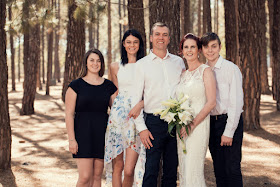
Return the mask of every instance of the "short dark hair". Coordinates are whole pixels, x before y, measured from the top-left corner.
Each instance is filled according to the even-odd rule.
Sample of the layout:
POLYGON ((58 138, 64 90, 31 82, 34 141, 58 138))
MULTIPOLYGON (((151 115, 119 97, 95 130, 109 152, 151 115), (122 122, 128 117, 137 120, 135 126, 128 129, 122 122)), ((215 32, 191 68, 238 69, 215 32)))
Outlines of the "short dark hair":
POLYGON ((90 54, 94 53, 98 55, 101 63, 101 68, 99 72, 98 73, 101 78, 104 74, 105 70, 105 66, 104 57, 101 52, 97 49, 91 49, 87 51, 84 56, 82 65, 80 75, 79 77, 83 77, 86 76, 87 72, 88 72, 87 65, 87 60, 90 55, 90 54))
POLYGON ((168 32, 170 36, 170 31, 168 26, 166 26, 168 25, 162 22, 157 22, 155 23, 154 23, 151 29, 150 34, 151 35, 153 35, 153 30, 154 32, 155 27, 167 27, 168 28, 168 32))
POLYGON ((139 46, 139 50, 137 51, 136 60, 138 60, 144 57, 144 43, 140 33, 136 30, 134 29, 131 29, 127 30, 124 34, 122 39, 121 50, 121 64, 124 65, 128 63, 127 52, 123 44, 127 37, 131 35, 139 39, 140 44, 139 46))
POLYGON ((185 35, 180 42, 179 47, 179 54, 182 55, 183 46, 185 41, 188 39, 192 39, 192 40, 196 41, 196 42, 198 49, 201 49, 202 46, 200 41, 199 37, 198 37, 195 35, 191 33, 189 33, 185 35))
POLYGON ((217 40, 220 46, 221 44, 221 43, 220 39, 216 33, 210 32, 209 33, 205 33, 201 38, 201 42, 202 46, 207 46, 210 41, 212 41, 217 40))

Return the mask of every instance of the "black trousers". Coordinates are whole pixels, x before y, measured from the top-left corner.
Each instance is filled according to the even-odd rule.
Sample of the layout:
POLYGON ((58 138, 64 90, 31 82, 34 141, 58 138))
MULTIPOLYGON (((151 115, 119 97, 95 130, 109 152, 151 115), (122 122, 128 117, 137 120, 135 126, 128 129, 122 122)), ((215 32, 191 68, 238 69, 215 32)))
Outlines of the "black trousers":
POLYGON ((146 119, 146 124, 148 129, 152 134, 154 138, 152 141, 153 147, 146 150, 146 157, 145 172, 143 182, 143 187, 157 187, 157 181, 161 156, 163 157, 163 174, 161 182, 161 187, 176 187, 177 173, 178 160, 177 149, 177 143, 175 134, 174 130, 174 137, 170 136, 168 132, 168 124, 162 120, 157 116, 151 114, 147 114, 146 119))
POLYGON ((210 116, 210 136, 209 147, 210 151, 213 161, 214 169, 216 180, 217 187, 241 187, 243 186, 241 170, 241 166, 240 165, 241 161, 241 157, 242 151, 241 151, 243 136, 243 123, 242 114, 240 117, 239 123, 233 137, 233 141, 232 146, 220 146, 221 141, 221 137, 223 134, 226 125, 227 119, 227 114, 216 116, 210 116))

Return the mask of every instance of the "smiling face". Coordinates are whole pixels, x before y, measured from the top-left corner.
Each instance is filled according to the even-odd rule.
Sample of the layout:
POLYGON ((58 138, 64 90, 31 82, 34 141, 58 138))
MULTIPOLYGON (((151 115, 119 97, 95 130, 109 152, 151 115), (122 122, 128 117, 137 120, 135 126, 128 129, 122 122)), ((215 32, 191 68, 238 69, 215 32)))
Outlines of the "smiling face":
POLYGON ((185 58, 187 61, 191 61, 198 60, 198 54, 200 50, 198 49, 197 42, 195 40, 191 39, 187 39, 183 44, 183 46, 182 53, 185 58))
POLYGON ((150 41, 151 41, 153 46, 153 50, 167 50, 167 47, 170 41, 169 31, 167 27, 162 27, 156 26, 153 30, 152 36, 151 34, 150 37, 150 41))
POLYGON ((204 55, 208 61, 208 62, 212 63, 216 63, 218 61, 219 57, 219 53, 221 49, 221 45, 220 47, 218 40, 211 40, 213 41, 209 41, 208 45, 204 46, 202 46, 202 51, 204 55))
POLYGON ((135 55, 135 57, 139 49, 140 43, 139 39, 132 35, 129 35, 125 40, 123 43, 123 45, 128 55, 135 55))
POLYGON ((91 53, 88 57, 87 61, 87 65, 88 73, 98 74, 101 68, 101 62, 99 56, 95 53, 91 53))

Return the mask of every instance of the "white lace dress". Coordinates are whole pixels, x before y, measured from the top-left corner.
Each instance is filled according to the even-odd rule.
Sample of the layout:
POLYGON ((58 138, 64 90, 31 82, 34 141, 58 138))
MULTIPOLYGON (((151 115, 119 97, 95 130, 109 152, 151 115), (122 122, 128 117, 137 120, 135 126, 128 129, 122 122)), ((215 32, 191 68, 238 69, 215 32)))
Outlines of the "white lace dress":
POLYGON ((108 125, 106 130, 105 141, 105 147, 104 164, 106 172, 106 186, 111 186, 112 180, 112 174, 113 170, 112 165, 112 160, 116 157, 123 152, 125 152, 126 148, 131 147, 134 151, 138 153, 139 155, 134 175, 134 186, 142 186, 142 181, 144 173, 145 162, 146 158, 145 152, 145 148, 141 142, 140 138, 135 126, 134 122, 132 118, 128 118, 129 113, 132 108, 131 103, 131 99, 133 91, 135 84, 133 79, 135 72, 135 63, 129 63, 124 66, 121 64, 119 64, 119 69, 117 74, 118 82, 118 89, 119 93, 115 99, 111 109, 108 121, 108 125))
MULTIPOLYGON (((180 187, 205 187, 206 185, 204 175, 204 163, 209 141, 210 125, 210 116, 208 115, 194 130, 185 140, 187 154, 183 153, 181 140, 177 137, 178 150, 179 162, 179 175, 180 187)), ((204 83, 203 78, 203 73, 205 69, 210 66, 203 64, 196 69, 190 72, 188 70, 182 74, 181 80, 176 91, 176 94, 182 93, 189 95, 192 107, 194 111, 194 117, 199 113, 204 106, 206 102, 206 96, 204 83)))

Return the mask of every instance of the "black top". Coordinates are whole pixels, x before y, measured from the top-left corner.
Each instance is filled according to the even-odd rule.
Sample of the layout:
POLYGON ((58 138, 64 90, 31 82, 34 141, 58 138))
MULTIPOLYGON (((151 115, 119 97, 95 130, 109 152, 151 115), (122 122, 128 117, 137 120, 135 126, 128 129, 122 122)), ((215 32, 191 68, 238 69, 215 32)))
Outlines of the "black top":
POLYGON ((81 78, 79 78, 71 82, 69 85, 77 94, 75 110, 74 127, 75 135, 78 145, 78 151, 77 155, 73 155, 74 158, 104 158, 105 134, 108 118, 107 112, 111 95, 114 94, 117 89, 115 85, 109 80, 105 79, 103 83, 99 85, 92 85, 88 83, 81 78))

